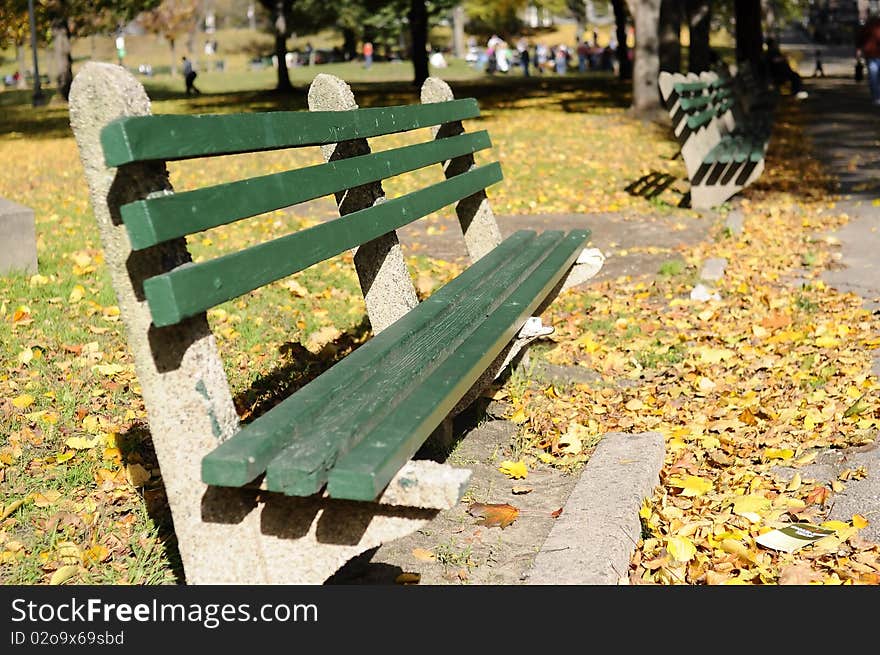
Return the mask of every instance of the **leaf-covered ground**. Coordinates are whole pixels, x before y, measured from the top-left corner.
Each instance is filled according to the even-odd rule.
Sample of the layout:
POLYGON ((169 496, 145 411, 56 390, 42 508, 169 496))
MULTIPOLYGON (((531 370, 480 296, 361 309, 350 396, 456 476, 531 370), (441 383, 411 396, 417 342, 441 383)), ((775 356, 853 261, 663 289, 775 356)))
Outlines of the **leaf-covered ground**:
POLYGON ((794 107, 789 107, 778 123, 764 178, 743 197, 744 230, 740 236, 720 225, 716 239, 686 252, 680 265, 670 267, 654 281, 617 280, 592 286, 588 303, 572 295, 550 309, 559 338, 546 357, 554 363, 585 366, 602 373, 604 383, 528 389, 516 399, 514 416, 531 433, 534 459, 557 466, 576 466, 589 455, 579 446, 585 438, 608 431, 659 431, 666 439, 667 453, 658 490, 640 512, 643 531, 631 563, 630 582, 672 584, 880 584, 880 549, 860 538, 858 530, 879 517, 856 514, 848 521, 826 521, 832 495, 867 473, 862 469, 844 470, 829 488, 798 472, 822 451, 873 444, 877 434, 877 378, 871 374, 871 353, 880 343, 877 317, 862 308, 859 297, 830 290, 818 276, 834 259, 833 241, 819 237, 846 222, 827 190, 834 185, 811 156, 794 107), (792 554, 757 546, 756 536, 795 521, 827 526, 835 533, 792 554), (724 257, 729 264, 716 288, 721 300, 694 301, 688 296, 702 265, 709 257, 724 257), (780 465, 796 471, 783 476, 780 465))
MULTIPOLYGON (((607 430, 658 430, 667 437, 668 458, 659 492, 643 509, 644 537, 633 560, 633 581, 696 584, 730 581, 774 583, 792 580, 877 583, 877 549, 858 540, 859 516, 825 543, 786 557, 755 547, 754 536, 780 519, 822 522, 828 493, 806 479, 784 482, 771 469, 777 463, 798 466, 823 447, 866 443, 876 430, 876 379, 870 375, 868 349, 878 343, 876 319, 859 309, 858 299, 826 289, 816 277, 832 256, 831 246, 812 237, 847 220, 835 212, 824 174, 810 158, 794 114, 781 122, 764 178, 744 196, 745 232, 740 236, 723 232, 668 266, 656 282, 617 280, 563 295, 544 319, 557 327, 550 361, 588 366, 605 374, 608 384, 537 388, 512 384, 506 391, 529 438, 526 463, 576 470, 588 457, 598 435, 607 430), (719 303, 697 304, 686 299, 695 273, 705 257, 728 257, 719 303)), ((0 196, 35 208, 40 274, 0 278, 0 578, 5 583, 175 583, 181 576, 158 467, 150 445, 145 413, 90 209, 75 145, 64 125, 64 110, 51 107, 32 112, 12 112, 0 138, 0 196)), ((457 96, 477 95, 485 116, 469 128, 488 128, 506 180, 489 191, 496 213, 577 212, 650 209, 693 214, 675 207, 680 196, 673 188, 650 201, 626 192, 626 185, 654 171, 683 176, 676 148, 663 126, 645 125, 627 115, 625 92, 611 80, 589 79, 575 81, 496 81, 457 88, 457 96)), ((370 335, 349 254, 209 311, 241 417, 249 418, 309 379, 370 335)), ((319 219, 320 206, 268 214, 189 239, 196 260, 284 234, 319 219)), ((171 181, 178 190, 321 161, 317 150, 232 157, 192 166, 171 165, 171 181)), ((172 100, 154 102, 154 113, 280 107, 264 97, 204 95, 191 102, 172 100)), ((419 256, 409 259, 423 295, 458 272, 456 266, 419 256)), ((366 88, 355 90, 362 105, 413 101, 404 87, 366 88)), ((442 173, 438 170, 387 182, 390 198, 442 173)), ((404 136, 375 140, 376 150, 407 141, 404 136)))

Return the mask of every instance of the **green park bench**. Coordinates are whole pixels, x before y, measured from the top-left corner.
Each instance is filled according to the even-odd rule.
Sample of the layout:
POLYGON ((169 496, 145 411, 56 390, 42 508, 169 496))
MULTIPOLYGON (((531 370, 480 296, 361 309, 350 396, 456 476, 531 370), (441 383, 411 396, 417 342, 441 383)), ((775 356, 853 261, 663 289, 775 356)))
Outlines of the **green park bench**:
POLYGON ((756 180, 763 171, 765 154, 770 140, 775 104, 769 94, 765 103, 757 103, 752 95, 746 103, 739 91, 739 81, 726 74, 713 71, 698 75, 661 72, 659 82, 661 97, 670 115, 674 135, 679 143, 690 183, 691 206, 697 208, 709 208, 717 206, 756 180))
POLYGON ((503 240, 484 189, 503 178, 498 162, 476 166, 473 153, 492 147, 486 131, 465 132, 462 121, 480 116, 475 99, 456 99, 444 81, 429 77, 422 89, 422 104, 360 109, 342 79, 318 74, 309 89, 309 110, 211 115, 150 115, 147 93, 135 78, 117 66, 90 62, 76 77, 71 93, 70 114, 110 272, 134 361, 189 583, 322 583, 353 556, 419 529, 439 511, 459 503, 471 471, 413 456, 432 435, 449 436, 452 418, 474 400, 542 330, 527 329, 561 290, 585 282, 601 268, 602 254, 586 247, 590 231, 518 231, 503 240), (206 310, 352 250, 372 330, 372 338, 275 406, 244 425, 237 416, 206 310), (455 207, 472 264, 457 277, 419 303, 395 230, 449 206, 455 207), (201 231, 334 194, 340 217, 231 253, 193 263, 184 239, 201 231), (173 194, 165 162, 320 145, 325 163, 173 194), (434 165, 440 181, 386 200, 381 180, 434 165), (429 128, 430 140, 373 153, 367 138, 429 128))

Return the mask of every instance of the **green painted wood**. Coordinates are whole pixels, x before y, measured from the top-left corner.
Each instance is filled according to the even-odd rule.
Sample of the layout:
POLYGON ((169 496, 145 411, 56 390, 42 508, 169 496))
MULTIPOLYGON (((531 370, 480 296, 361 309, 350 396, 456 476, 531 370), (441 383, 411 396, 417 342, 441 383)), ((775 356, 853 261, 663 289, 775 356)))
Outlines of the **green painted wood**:
POLYGON ((398 471, 418 449, 429 435, 514 336, 518 328, 559 281, 574 261, 589 236, 583 232, 573 232, 562 240, 532 273, 469 337, 462 345, 415 388, 356 447, 340 458, 330 472, 327 487, 330 497, 356 500, 374 500, 398 471))
POLYGON ((469 196, 502 179, 501 168, 496 162, 466 172, 423 189, 271 241, 200 263, 188 263, 169 272, 144 280, 144 290, 155 326, 160 327, 175 324, 219 304, 299 271, 378 237, 469 196))
POLYGON ((683 110, 688 111, 705 107, 710 104, 711 100, 710 96, 696 96, 692 97, 683 97, 679 99, 679 104, 683 110))
POLYGON ((517 287, 530 277, 564 235, 560 232, 547 232, 535 236, 479 286, 473 287, 445 313, 395 351, 383 362, 382 371, 358 387, 351 386, 342 401, 313 419, 310 426, 311 434, 295 442, 268 465, 265 482, 268 489, 292 495, 311 495, 322 488, 336 459, 355 445, 408 397, 411 392, 444 361, 450 357, 517 287))
POLYGON ((166 161, 332 143, 359 138, 366 138, 406 131, 480 116, 476 99, 466 98, 448 102, 336 111, 291 111, 234 114, 172 115, 157 115, 120 118, 108 124, 100 131, 106 166, 114 167, 137 161, 162 160, 166 161))
POLYGON ((690 129, 694 130, 698 128, 709 124, 715 117, 715 110, 711 108, 702 112, 690 115, 687 119, 687 125, 690 129))
POLYGON ((370 182, 377 181, 491 147, 489 136, 485 130, 335 161, 299 169, 134 202, 122 206, 121 213, 133 249, 137 250, 239 220, 317 198, 370 182))
POLYGON ((673 87, 676 92, 680 94, 690 94, 703 91, 707 88, 707 84, 704 82, 680 82, 674 84, 673 87))
POLYGON ((727 136, 710 151, 703 160, 706 163, 742 163, 748 160, 757 162, 763 158, 765 153, 765 141, 749 136, 727 136))
POLYGON ((734 105, 733 100, 730 99, 715 103, 714 103, 716 114, 720 116, 728 111, 733 109, 734 105))
POLYGON ((202 480, 207 484, 223 486, 242 486, 266 471, 268 463, 284 449, 310 429, 315 416, 330 406, 336 408, 344 402, 341 398, 351 389, 357 388, 384 369, 383 362, 393 350, 399 350, 407 341, 420 332, 443 312, 454 311, 456 299, 491 279, 495 271, 504 265, 534 237, 534 232, 520 231, 510 236, 490 252, 419 304, 403 317, 369 340, 342 360, 225 441, 202 459, 202 480))
POLYGON ((703 160, 705 163, 712 164, 718 162, 726 163, 725 158, 727 156, 729 145, 727 141, 722 139, 719 143, 714 146, 706 155, 703 160))

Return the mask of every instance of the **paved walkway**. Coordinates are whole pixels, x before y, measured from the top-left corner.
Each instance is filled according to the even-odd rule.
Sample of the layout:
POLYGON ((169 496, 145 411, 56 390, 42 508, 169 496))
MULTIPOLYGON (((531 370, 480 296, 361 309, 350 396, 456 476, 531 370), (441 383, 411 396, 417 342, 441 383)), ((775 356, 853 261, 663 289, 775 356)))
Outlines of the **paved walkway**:
MULTIPOLYGON (((854 293, 863 299, 863 306, 876 314, 880 313, 880 172, 880 109, 871 103, 865 80, 857 84, 853 78, 853 57, 850 48, 830 49, 825 56, 826 78, 808 78, 805 85, 810 95, 803 105, 809 119, 809 133, 814 142, 816 155, 839 177, 841 198, 836 209, 846 211, 851 221, 833 234, 841 243, 841 267, 823 274, 825 282, 836 289, 854 293)), ((812 472, 816 477, 833 479, 840 469, 865 466, 869 474, 862 481, 848 483, 845 492, 835 495, 831 518, 849 520, 855 512, 866 516, 871 524, 859 533, 865 538, 880 543, 880 444, 876 441, 871 445, 845 452, 828 453, 812 472)), ((873 372, 880 377, 880 349, 874 355, 873 372)))

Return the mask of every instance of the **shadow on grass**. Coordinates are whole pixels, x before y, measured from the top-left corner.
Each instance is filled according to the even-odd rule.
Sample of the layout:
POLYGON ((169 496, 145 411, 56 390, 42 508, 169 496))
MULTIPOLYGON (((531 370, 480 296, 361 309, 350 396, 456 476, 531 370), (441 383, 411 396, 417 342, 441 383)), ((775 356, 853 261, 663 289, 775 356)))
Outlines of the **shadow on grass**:
MULTIPOLYGON (((325 371, 362 344, 369 337, 370 329, 368 321, 365 317, 360 324, 323 347, 319 353, 313 353, 298 343, 288 343, 283 346, 283 351, 290 362, 257 379, 250 388, 234 397, 234 403, 244 425, 266 412, 325 371)), ((144 506, 157 529, 159 541, 164 548, 169 566, 178 584, 185 584, 185 576, 165 487, 161 478, 143 489, 144 506)), ((129 430, 119 435, 124 455, 133 452, 137 453, 147 468, 160 467, 148 426, 143 423, 134 423, 129 430)))
MULTIPOLYGON (((569 113, 603 112, 612 109, 624 109, 630 105, 631 85, 606 74, 591 74, 559 76, 552 74, 531 77, 494 75, 472 80, 449 82, 456 98, 472 97, 477 99, 483 111, 529 107, 556 108, 569 113)), ((307 111, 307 86, 297 86, 292 93, 282 93, 272 90, 208 93, 188 98, 183 91, 145 81, 145 87, 152 102, 178 101, 173 110, 161 110, 156 113, 228 113, 248 111, 307 111)), ((31 103, 31 90, 5 90, 0 96, 0 138, 11 134, 27 138, 62 138, 70 135, 68 105, 50 89, 45 90, 51 101, 45 106, 34 108, 31 103)), ((394 82, 351 83, 357 103, 362 107, 404 105, 420 102, 418 90, 409 82, 394 82)))
POLYGON ((667 173, 653 171, 634 181, 624 188, 630 195, 642 197, 648 199, 652 199, 659 196, 676 181, 676 177, 667 173))
POLYGON ((371 329, 366 316, 359 324, 322 348, 318 353, 313 353, 298 342, 289 342, 281 346, 281 351, 288 362, 254 381, 248 389, 238 394, 233 400, 243 424, 249 423, 267 412, 301 388, 316 378, 356 349, 370 337, 371 329))
MULTIPOLYGON (((142 494, 146 511, 156 527, 158 540, 164 549, 169 568, 178 584, 185 584, 185 576, 164 482, 160 477, 143 489, 142 494)), ((126 431, 117 436, 124 456, 129 452, 137 452, 147 468, 158 467, 158 461, 148 426, 141 422, 136 422, 126 431)))

